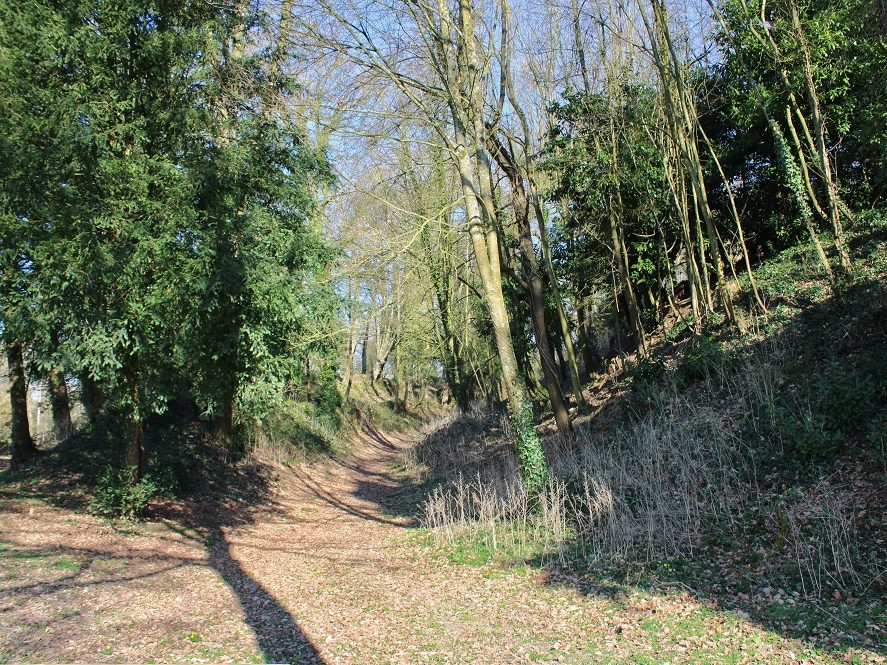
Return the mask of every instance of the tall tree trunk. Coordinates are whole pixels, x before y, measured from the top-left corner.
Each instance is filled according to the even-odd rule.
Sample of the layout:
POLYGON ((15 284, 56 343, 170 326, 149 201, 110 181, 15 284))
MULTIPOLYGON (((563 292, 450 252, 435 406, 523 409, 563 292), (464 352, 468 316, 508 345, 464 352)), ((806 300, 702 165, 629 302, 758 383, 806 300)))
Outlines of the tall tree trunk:
POLYGON ((610 150, 612 158, 609 164, 611 177, 614 187, 607 200, 607 208, 610 225, 610 233, 614 259, 617 265, 617 272, 619 276, 620 289, 624 297, 632 332, 641 355, 646 354, 646 344, 645 333, 640 315, 640 310, 634 288, 631 281, 629 259, 625 250, 625 246, 623 230, 623 213, 624 209, 619 174, 619 164, 618 159, 619 141, 612 112, 609 116, 609 130, 610 150))
POLYGON ((53 419, 54 433, 57 440, 61 441, 69 437, 73 429, 66 379, 61 369, 56 367, 49 371, 48 381, 53 419))
POLYGON ((631 283, 626 260, 623 251, 623 241, 621 233, 621 226, 611 200, 609 207, 609 214, 611 238, 620 286, 628 312, 628 318, 639 349, 642 355, 646 353, 646 344, 644 331, 634 290, 631 283))
POLYGON ((689 209, 686 185, 680 160, 679 158, 674 159, 664 156, 663 160, 664 168, 675 205, 681 224, 681 238, 684 249, 691 308, 694 321, 694 326, 698 324, 700 313, 699 295, 702 290, 698 267, 696 262, 689 219, 689 209))
POLYGON ((836 284, 835 276, 827 256, 820 241, 814 225, 812 212, 802 189, 800 170, 795 162, 786 142, 778 125, 772 119, 769 124, 774 137, 774 144, 787 189, 792 193, 801 216, 815 248, 821 264, 826 272, 830 283, 834 289, 836 284))
POLYGON ((369 358, 369 351, 368 347, 369 343, 369 321, 367 321, 361 346, 361 374, 365 376, 370 373, 371 364, 369 358))
POLYGON ((552 334, 552 346, 554 350, 557 361, 557 365, 559 370, 558 376, 561 382, 570 382, 570 373, 568 368, 568 364, 565 358, 563 348, 564 350, 563 340, 558 329, 553 327, 552 334))
POLYGON ((567 433, 572 431, 572 426, 560 384, 559 373, 554 358, 546 324, 545 307, 545 295, 533 244, 529 219, 529 203, 524 184, 512 155, 492 134, 487 137, 494 157, 508 177, 512 192, 512 205, 519 236, 519 244, 527 290, 530 301, 532 320, 536 345, 539 355, 550 404, 559 433, 567 433))
POLYGON ((454 334, 451 322, 450 280, 448 271, 443 268, 447 259, 439 260, 430 239, 429 225, 425 225, 420 236, 424 252, 428 259, 428 267, 437 304, 437 308, 441 331, 439 347, 443 362, 444 377, 451 394, 460 410, 466 412, 470 406, 470 402, 460 357, 461 351, 458 336, 454 334))
POLYGON ((233 395, 225 395, 221 400, 219 411, 215 415, 213 419, 213 432, 217 443, 221 445, 226 452, 232 456, 235 452, 234 409, 233 405, 234 401, 233 395))
POLYGON ((705 132, 697 115, 697 128, 706 145, 719 174, 726 191, 732 217, 737 230, 737 235, 744 263, 749 280, 753 295, 762 313, 766 314, 767 308, 762 298, 753 272, 744 234, 743 228, 730 183, 723 169, 713 145, 705 132))
MULTIPOLYGON (((434 27, 432 35, 440 62, 443 85, 448 89, 447 102, 452 122, 453 136, 446 139, 458 173, 462 191, 466 221, 485 300, 489 313, 502 373, 502 380, 523 480, 531 495, 538 496, 547 481, 548 471, 542 446, 535 429, 532 410, 524 383, 521 379, 511 336, 508 314, 503 293, 497 230, 489 174, 483 118, 483 98, 479 89, 483 79, 475 49, 474 0, 459 0, 455 27, 446 18, 434 27), (471 155, 467 133, 473 130, 471 155)), ((444 17, 451 15, 446 0, 438 0, 439 16, 444 17)))
POLYGON ((38 451, 30 434, 27 405, 27 385, 24 367, 22 345, 18 342, 6 341, 6 350, 9 378, 9 392, 11 411, 12 437, 11 468, 15 470, 26 464, 36 456, 38 451))
POLYGON ((584 367, 584 376, 586 381, 590 380, 592 371, 596 373, 602 370, 603 363, 601 362, 597 348, 596 340, 593 347, 592 337, 593 333, 590 308, 586 301, 579 304, 577 312, 577 329, 584 367))
MULTIPOLYGON (((818 202, 810 184, 802 146, 791 119, 791 113, 787 113, 788 127, 799 155, 800 166, 812 206, 820 215, 829 219, 832 224, 841 270, 849 277, 852 267, 840 214, 842 205, 835 182, 825 141, 825 129, 813 76, 811 55, 796 4, 790 1, 791 19, 794 33, 799 42, 802 58, 808 108, 813 121, 816 139, 812 134, 796 97, 787 71, 780 63, 783 55, 767 24, 762 24, 763 34, 756 26, 759 22, 744 5, 750 31, 761 46, 772 51, 774 67, 787 91, 788 106, 793 110, 802 128, 811 156, 815 155, 819 164, 820 174, 825 184, 828 213, 824 213, 818 202)), ((751 84, 760 109, 765 117, 777 142, 777 150, 783 149, 785 141, 775 121, 769 114, 759 83, 742 57, 742 47, 731 37, 735 52, 746 76, 751 84)), ((815 230, 811 214, 804 221, 833 288, 836 284, 832 268, 823 250, 815 230)), ((713 0, 706 0, 727 35, 731 35, 724 17, 713 0)), ((801 204, 802 213, 806 206, 801 204)))
POLYGON ((141 393, 139 386, 137 367, 137 362, 132 360, 125 373, 125 380, 129 390, 131 403, 130 407, 131 411, 128 423, 128 437, 126 451, 126 463, 128 467, 134 470, 136 482, 141 481, 146 471, 146 462, 144 446, 144 424, 142 418, 142 408, 141 393))
POLYGON ((98 382, 87 372, 79 374, 80 392, 80 401, 85 411, 90 425, 95 427, 104 407, 104 397, 102 389, 98 382))
MULTIPOLYGON (((512 55, 509 43, 510 23, 510 9, 508 0, 502 0, 502 53, 500 57, 506 65, 502 72, 503 76, 501 84, 515 113, 519 119, 523 134, 523 158, 518 161, 513 153, 505 151, 503 145, 495 140, 494 133, 489 133, 494 140, 493 151, 509 161, 508 168, 497 158, 504 170, 511 171, 509 179, 520 184, 521 194, 531 208, 538 224, 544 265, 549 277, 549 282, 558 312, 558 320, 565 343, 569 360, 569 374, 577 406, 581 407, 585 403, 579 379, 575 352, 569 330, 569 323, 564 310, 564 305, 551 260, 544 217, 535 182, 535 169, 533 160, 529 155, 535 144, 528 120, 514 86, 514 79, 509 65, 512 55)), ((577 48, 587 92, 588 82, 584 51, 580 36, 577 48)), ((527 235, 530 240, 530 249, 532 253, 531 226, 528 207, 527 215, 527 235)), ((578 31, 578 4, 573 0, 575 23, 574 28, 578 31)), ((503 101, 500 89, 500 106, 503 101)), ((531 258, 535 265, 535 254, 531 258)), ((544 321, 544 300, 542 304, 544 321)), ((557 418, 560 430, 561 420, 557 418)))
POLYGON ((570 381, 577 406, 581 409, 585 403, 580 380, 576 353, 570 333, 569 323, 565 309, 563 299, 554 269, 542 209, 535 188, 531 182, 531 196, 539 230, 543 260, 558 313, 558 320, 566 351, 570 381))
POLYGON ((127 452, 127 465, 135 471, 135 480, 138 482, 144 478, 146 471, 146 464, 144 446, 144 440, 143 421, 136 416, 131 419, 129 426, 129 442, 127 452))
POLYGON ((558 372, 546 326, 545 307, 545 298, 529 231, 529 223, 519 223, 520 231, 520 245, 530 300, 534 332, 550 404, 559 433, 567 433, 572 431, 572 426, 561 388, 558 372))
POLYGON ((494 229, 485 229, 473 168, 463 141, 457 153, 457 165, 464 192, 469 232, 483 288, 483 292, 492 323, 495 342, 499 354, 503 385, 510 418, 516 434, 516 444, 524 480, 532 495, 541 492, 548 475, 547 466, 541 444, 535 431, 532 410, 525 386, 520 376, 511 336, 509 320, 502 287, 497 236, 494 229))
MULTIPOLYGON (((692 187, 698 220, 705 224, 708 250, 715 276, 715 285, 729 322, 738 324, 723 269, 716 232, 706 190, 700 157, 695 138, 697 123, 696 110, 692 103, 675 47, 669 30, 667 13, 663 0, 651 0, 653 11, 653 25, 650 24, 643 6, 639 3, 641 16, 650 39, 655 65, 660 77, 669 129, 684 164, 692 187)), ((704 253, 701 253, 703 268, 705 270, 704 253)))

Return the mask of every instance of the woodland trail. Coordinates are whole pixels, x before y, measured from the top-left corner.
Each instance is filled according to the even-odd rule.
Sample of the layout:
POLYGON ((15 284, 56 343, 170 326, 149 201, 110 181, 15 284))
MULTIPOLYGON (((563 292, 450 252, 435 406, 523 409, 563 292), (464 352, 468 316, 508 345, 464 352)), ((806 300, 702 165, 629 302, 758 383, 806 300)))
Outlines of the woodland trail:
MULTIPOLYGON (((580 593, 575 586, 555 584, 538 571, 521 565, 510 568, 457 564, 434 548, 423 545, 409 518, 391 517, 385 508, 404 486, 392 467, 397 455, 415 439, 369 431, 361 435, 352 457, 311 466, 283 470, 264 504, 252 508, 233 498, 210 520, 185 514, 152 521, 134 533, 122 534, 84 514, 37 501, 5 500, 0 511, 0 616, 5 629, 0 635, 0 662, 236 662, 391 663, 636 662, 793 662, 805 647, 726 613, 721 613, 686 594, 630 596, 620 592, 580 593), (689 622, 695 630, 672 630, 689 622)), ((811 662, 831 662, 822 654, 811 656, 811 662)))

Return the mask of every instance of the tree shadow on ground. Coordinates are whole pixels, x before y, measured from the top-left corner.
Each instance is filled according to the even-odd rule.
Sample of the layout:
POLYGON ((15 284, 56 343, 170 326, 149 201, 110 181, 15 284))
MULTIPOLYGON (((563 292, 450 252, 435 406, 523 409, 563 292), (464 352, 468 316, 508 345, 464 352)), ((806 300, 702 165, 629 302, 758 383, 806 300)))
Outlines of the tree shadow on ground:
POLYGON ((212 544, 208 545, 208 562, 236 595, 245 615, 245 620, 255 634, 258 646, 267 662, 282 663, 320 663, 324 662, 314 645, 304 633, 293 615, 268 592, 260 582, 245 572, 239 563, 231 554, 231 546, 221 528, 212 526, 209 531, 212 544))
MULTIPOLYGON (((65 547, 58 551, 70 558, 73 570, 52 581, 4 588, 3 597, 15 603, 26 603, 28 598, 92 587, 129 583, 163 575, 185 567, 208 567, 215 571, 235 595, 265 663, 323 663, 322 657, 293 614, 257 578, 247 572, 233 553, 229 532, 254 523, 258 518, 286 512, 275 500, 270 483, 274 471, 250 460, 227 465, 223 454, 189 424, 156 422, 152 449, 162 455, 177 449, 181 455, 173 472, 185 476, 187 496, 177 500, 160 500, 149 511, 148 520, 162 523, 174 541, 175 535, 204 549, 206 558, 171 557, 157 551, 143 556, 114 550, 115 544, 110 541, 108 550, 65 547), (92 575, 96 563, 123 564, 121 572, 102 570, 92 575)), ((87 508, 97 473, 110 459, 107 449, 88 436, 70 440, 42 457, 29 475, 4 478, 2 511, 24 510, 22 501, 38 501, 80 512, 87 508)), ((0 551, 0 562, 5 558, 42 558, 54 556, 53 551, 33 550, 12 542, 0 551)), ((152 533, 152 537, 164 541, 164 535, 152 533)))
POLYGON ((323 659, 292 613, 256 578, 246 571, 232 551, 232 542, 229 532, 256 522, 260 518, 283 515, 287 512, 275 499, 270 485, 271 471, 256 462, 245 462, 234 465, 219 465, 210 487, 188 502, 167 505, 157 510, 155 515, 171 530, 189 540, 202 544, 206 551, 206 564, 218 574, 237 598, 244 615, 244 620, 253 632, 264 661, 270 663, 324 663, 323 659))
MULTIPOLYGON (((351 502, 342 499, 326 489, 306 472, 297 468, 291 468, 287 472, 295 484, 302 487, 314 498, 327 504, 348 515, 380 524, 408 528, 410 525, 394 519, 389 519, 360 504, 373 503, 382 508, 389 494, 396 483, 395 476, 381 473, 375 473, 373 480, 357 481, 354 490, 351 494, 357 501, 351 502)), ((351 465, 342 464, 348 468, 355 468, 351 465)))

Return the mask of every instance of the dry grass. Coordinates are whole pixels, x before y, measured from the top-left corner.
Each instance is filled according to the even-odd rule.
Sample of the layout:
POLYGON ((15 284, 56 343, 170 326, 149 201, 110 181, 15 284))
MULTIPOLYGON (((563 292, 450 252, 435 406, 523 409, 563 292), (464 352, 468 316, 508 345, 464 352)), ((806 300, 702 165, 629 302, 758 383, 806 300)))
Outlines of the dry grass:
POLYGON ((643 414, 608 431, 579 430, 573 437, 549 437, 545 447, 552 474, 546 491, 535 506, 520 481, 516 455, 506 443, 508 436, 505 426, 489 429, 497 421, 489 414, 471 414, 439 422, 415 453, 410 465, 439 481, 424 504, 424 523, 441 543, 473 542, 490 551, 560 560, 647 562, 692 557, 704 546, 706 534, 728 534, 741 540, 754 515, 763 515, 768 533, 752 535, 781 544, 781 557, 796 566, 806 593, 819 595, 827 589, 862 589, 880 574, 876 566, 857 557, 858 532, 855 507, 849 490, 825 480, 799 494, 776 495, 759 485, 754 452, 747 447, 748 436, 761 438, 763 445, 781 446, 769 405, 782 387, 786 348, 764 347, 737 369, 717 368, 691 392, 665 387, 651 397, 643 414))
MULTIPOLYGON (((541 544, 543 552, 563 556, 568 547, 588 559, 658 559, 693 553, 705 524, 712 520, 730 521, 746 500, 743 478, 745 464, 730 426, 711 409, 697 407, 674 395, 662 409, 649 413, 628 429, 617 430, 609 441, 583 430, 570 439, 555 437, 547 441, 546 451, 552 473, 548 486, 536 507, 522 486, 515 456, 511 451, 467 477, 457 475, 436 488, 425 504, 425 523, 446 540, 484 534, 493 550, 499 546, 497 532, 503 523, 509 523, 507 545, 528 551, 541 544)), ((457 441, 446 446, 451 452, 461 449, 457 441)))
POLYGON ((783 497, 769 516, 772 525, 796 562, 805 594, 821 595, 826 589, 861 589, 867 584, 858 565, 857 541, 858 535, 854 526, 854 511, 848 496, 823 482, 807 491, 794 494, 790 497, 783 497))

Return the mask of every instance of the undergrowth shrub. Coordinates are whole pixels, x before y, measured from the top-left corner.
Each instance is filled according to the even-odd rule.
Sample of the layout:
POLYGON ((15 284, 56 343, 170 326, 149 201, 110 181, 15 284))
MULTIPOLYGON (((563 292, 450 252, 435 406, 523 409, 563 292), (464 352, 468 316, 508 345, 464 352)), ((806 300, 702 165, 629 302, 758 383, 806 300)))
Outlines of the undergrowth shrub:
POLYGON ((814 388, 822 397, 824 412, 831 428, 842 433, 855 434, 864 431, 868 416, 874 407, 875 387, 870 378, 856 373, 843 371, 836 363, 831 363, 814 384, 814 388))
POLYGON ((769 395, 764 402, 768 426, 766 435, 784 451, 806 462, 822 462, 845 448, 849 437, 864 436, 871 431, 871 423, 876 409, 874 384, 868 377, 852 372, 845 372, 832 362, 812 381, 794 386, 777 394, 769 395))
POLYGON ((624 403, 626 413, 636 417, 641 417, 650 411, 659 407, 663 401, 664 393, 685 389, 699 382, 706 382, 715 391, 719 386, 737 372, 742 363, 742 356, 736 351, 728 349, 720 342, 705 335, 695 339, 689 347, 683 352, 674 366, 670 368, 663 353, 656 351, 644 357, 640 357, 630 365, 630 374, 632 378, 632 387, 624 403))
POLYGON ((631 391, 626 395, 625 405, 627 413, 636 416, 641 416, 655 406, 660 398, 660 387, 669 375, 668 368, 662 355, 657 353, 653 353, 639 358, 629 365, 629 373, 632 378, 631 391))
POLYGON ((699 381, 711 379, 722 379, 736 369, 739 364, 739 358, 736 353, 725 349, 723 344, 706 336, 701 336, 680 358, 674 372, 674 380, 678 387, 687 387, 699 381))
POLYGON ((639 358, 630 367, 630 373, 635 382, 643 382, 657 384, 662 382, 666 376, 668 370, 665 362, 665 358, 660 354, 655 352, 639 358))
POLYGON ((90 509, 93 514, 108 519, 121 519, 130 520, 137 519, 143 515, 151 499, 160 493, 160 489, 151 477, 147 475, 136 481, 136 470, 132 466, 119 469, 109 466, 99 480, 95 497, 90 505, 90 509))
POLYGON ((771 437, 779 442, 784 449, 805 461, 812 462, 821 460, 832 454, 841 445, 843 438, 839 432, 832 432, 827 429, 825 415, 811 409, 809 405, 789 405, 780 399, 768 404, 768 414, 772 425, 771 437))

